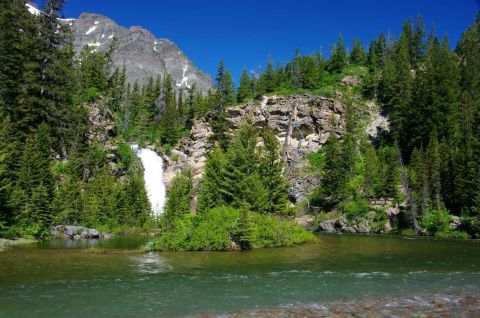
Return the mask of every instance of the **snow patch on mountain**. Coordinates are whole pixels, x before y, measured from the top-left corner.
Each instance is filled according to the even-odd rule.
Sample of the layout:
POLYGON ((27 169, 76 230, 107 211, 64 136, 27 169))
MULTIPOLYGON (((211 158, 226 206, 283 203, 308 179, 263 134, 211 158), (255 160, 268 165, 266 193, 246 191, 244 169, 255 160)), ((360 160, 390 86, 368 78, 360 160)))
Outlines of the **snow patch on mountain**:
POLYGON ((95 31, 96 30, 96 26, 93 26, 91 27, 87 30, 85 34, 88 35, 95 31))
POLYGON ((186 76, 186 73, 188 69, 188 65, 185 64, 183 68, 183 73, 181 82, 176 84, 178 88, 179 87, 186 87, 190 88, 190 85, 188 83, 188 76, 186 76))

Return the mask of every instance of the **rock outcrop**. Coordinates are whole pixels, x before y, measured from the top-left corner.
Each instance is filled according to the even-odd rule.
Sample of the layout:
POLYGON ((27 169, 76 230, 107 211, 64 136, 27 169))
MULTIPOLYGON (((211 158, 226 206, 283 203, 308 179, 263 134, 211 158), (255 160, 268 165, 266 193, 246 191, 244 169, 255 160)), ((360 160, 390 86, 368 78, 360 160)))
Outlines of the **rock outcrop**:
MULTIPOLYGON (((341 138, 344 130, 344 119, 345 105, 339 100, 316 95, 301 94, 286 96, 277 96, 265 97, 258 103, 250 102, 228 108, 226 118, 231 129, 236 130, 249 119, 257 128, 268 127, 274 131, 281 146, 283 147, 288 131, 289 122, 293 119, 288 154, 289 169, 287 175, 291 183, 289 194, 291 201, 295 203, 303 199, 314 189, 319 186, 319 178, 305 172, 307 163, 304 159, 310 153, 318 151, 325 143, 332 132, 341 138), (292 111, 296 107, 296 117, 292 118, 292 111)), ((207 152, 213 147, 209 142, 209 137, 213 134, 210 124, 211 116, 207 115, 195 121, 192 130, 191 137, 182 138, 181 145, 174 148, 169 156, 164 155, 165 163, 164 181, 168 186, 175 174, 183 169, 188 168, 192 170, 195 182, 199 180, 205 164, 207 152)), ((375 110, 374 105, 367 105, 366 108, 373 121, 380 115, 375 110)), ((368 133, 374 136, 377 131, 377 126, 368 126, 368 133)))
MULTIPOLYGON (((289 157, 293 162, 302 158, 307 154, 319 150, 328 138, 331 132, 341 135, 343 128, 343 121, 342 116, 345 105, 333 99, 305 94, 298 95, 264 97, 260 103, 251 102, 228 108, 227 113, 227 120, 231 129, 236 130, 249 119, 257 127, 270 127, 275 133, 281 145, 284 144, 293 106, 297 104, 297 113, 290 143, 289 157), (337 122, 334 128, 332 122, 337 122)), ((181 143, 182 147, 174 148, 170 156, 165 156, 166 166, 164 181, 168 184, 176 173, 185 168, 190 167, 196 180, 201 176, 206 159, 206 154, 212 146, 208 140, 213 133, 210 124, 210 116, 207 115, 195 121, 192 130, 191 137, 184 138, 181 143)))
POLYGON ((55 237, 59 237, 67 239, 97 239, 101 237, 106 238, 110 238, 112 234, 101 233, 95 229, 80 226, 64 225, 59 225, 50 227, 50 234, 55 237))

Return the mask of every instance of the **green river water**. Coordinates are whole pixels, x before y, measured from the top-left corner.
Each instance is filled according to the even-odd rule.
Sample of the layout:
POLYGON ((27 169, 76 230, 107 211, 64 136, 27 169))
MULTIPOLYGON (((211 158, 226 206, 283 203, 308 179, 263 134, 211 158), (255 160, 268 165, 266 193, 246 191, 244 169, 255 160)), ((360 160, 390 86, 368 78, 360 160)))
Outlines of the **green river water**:
POLYGON ((141 237, 120 238, 97 242, 49 241, 14 248, 0 254, 0 317, 169 317, 208 314, 213 315, 281 306, 291 307, 335 301, 348 301, 376 299, 383 297, 407 297, 452 291, 480 296, 480 241, 442 240, 423 238, 415 239, 399 237, 356 235, 319 235, 318 243, 288 248, 262 249, 245 252, 140 253, 134 249, 149 240, 141 237), (107 254, 87 254, 83 248, 90 244, 106 249, 107 254))

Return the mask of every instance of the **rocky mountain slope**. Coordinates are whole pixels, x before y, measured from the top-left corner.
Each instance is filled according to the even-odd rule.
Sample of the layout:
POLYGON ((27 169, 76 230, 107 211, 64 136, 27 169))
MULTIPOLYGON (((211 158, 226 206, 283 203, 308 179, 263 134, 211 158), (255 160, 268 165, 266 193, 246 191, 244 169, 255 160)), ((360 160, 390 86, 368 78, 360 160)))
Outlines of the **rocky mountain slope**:
POLYGON ((98 14, 90 13, 84 13, 77 19, 62 19, 71 26, 74 36, 74 45, 77 52, 81 51, 86 46, 90 46, 96 50, 103 51, 107 50, 114 37, 117 41, 117 47, 113 55, 113 64, 121 68, 125 64, 127 71, 127 82, 137 81, 141 84, 145 83, 149 77, 163 76, 167 73, 171 75, 177 88, 187 88, 193 85, 202 92, 206 92, 213 87, 210 76, 196 68, 186 55, 172 42, 167 39, 158 39, 146 29, 138 26, 133 26, 128 29, 117 24, 109 18, 98 14))

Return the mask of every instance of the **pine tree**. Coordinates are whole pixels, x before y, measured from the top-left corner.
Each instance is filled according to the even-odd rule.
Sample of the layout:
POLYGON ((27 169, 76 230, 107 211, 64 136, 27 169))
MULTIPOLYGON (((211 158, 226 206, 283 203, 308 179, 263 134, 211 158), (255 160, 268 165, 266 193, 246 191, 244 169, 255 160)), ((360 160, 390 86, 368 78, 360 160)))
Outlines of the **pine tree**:
POLYGON ((363 195, 368 198, 372 198, 377 199, 377 195, 378 191, 375 191, 378 189, 380 180, 379 179, 379 164, 377 154, 375 149, 372 145, 368 143, 365 147, 365 172, 363 190, 363 195))
POLYGON ((316 86, 319 79, 319 75, 318 66, 316 61, 314 57, 308 56, 303 56, 301 59, 301 64, 300 62, 302 72, 301 87, 305 89, 314 89, 316 86))
POLYGON ((225 163, 225 160, 223 152, 220 148, 216 147, 207 154, 207 159, 203 176, 200 185, 200 192, 198 202, 198 209, 200 212, 204 212, 212 208, 226 204, 225 200, 222 194, 219 190, 223 179, 223 171, 225 163))
POLYGON ((9 118, 17 133, 14 137, 20 141, 24 140, 25 134, 29 132, 29 118, 32 114, 28 106, 24 101, 25 97, 24 91, 25 83, 25 66, 30 55, 28 37, 34 34, 35 20, 36 18, 28 12, 25 5, 25 1, 19 0, 14 0, 10 1, 2 0, 0 3, 0 76, 0 114, 1 118, 9 118))
POLYGON ((247 202, 255 212, 263 208, 266 200, 266 193, 263 191, 258 174, 258 155, 256 149, 257 133, 252 124, 247 124, 241 127, 235 136, 233 142, 227 150, 225 163, 223 173, 223 178, 220 190, 226 203, 235 207, 240 207, 247 202))
POLYGON ((35 135, 28 138, 25 145, 19 173, 15 191, 14 200, 15 204, 21 212, 21 222, 30 222, 39 224, 44 226, 48 225, 52 218, 50 208, 50 203, 53 198, 54 182, 50 164, 51 142, 49 135, 48 127, 43 122, 39 127, 35 135))
POLYGON ((279 214, 284 215, 288 213, 288 198, 287 194, 288 184, 283 176, 283 165, 278 152, 278 142, 273 132, 269 129, 264 129, 261 134, 263 142, 263 147, 259 167, 259 173, 263 186, 267 192, 268 200, 264 212, 270 214, 279 214))
POLYGON ((268 93, 274 92, 276 88, 275 81, 275 77, 273 65, 273 61, 271 57, 269 57, 267 63, 265 71, 262 75, 264 78, 265 88, 265 92, 268 93))
POLYGON ((248 250, 253 248, 254 237, 254 233, 253 233, 255 225, 254 224, 252 213, 248 210, 248 206, 244 206, 240 211, 239 219, 237 224, 235 236, 234 240, 237 242, 242 250, 248 250))
POLYGON ((246 68, 244 68, 240 79, 238 91, 237 96, 237 103, 241 103, 253 97, 254 92, 253 91, 253 84, 250 77, 248 76, 246 68))
POLYGON ((105 166, 96 168, 93 172, 85 188, 84 195, 84 200, 83 204, 84 208, 82 212, 82 222, 87 226, 95 226, 103 224, 114 226, 118 224, 115 215, 117 211, 117 204, 116 200, 119 189, 111 172, 109 167, 105 165, 105 166))
POLYGON ((116 201, 118 214, 116 212, 115 217, 118 221, 118 223, 131 226, 143 226, 148 220, 151 213, 151 207, 149 202, 147 193, 144 186, 144 180, 140 172, 141 171, 132 171, 121 186, 121 188, 117 195, 116 201))
POLYGON ((441 187, 442 183, 441 176, 441 166, 440 147, 437 135, 435 130, 431 135, 429 144, 427 148, 426 154, 428 165, 428 173, 430 189, 430 200, 434 205, 435 209, 439 210, 442 202, 441 193, 441 187))
POLYGON ((193 187, 192 182, 192 176, 191 171, 187 170, 176 175, 172 182, 168 191, 168 197, 165 206, 165 210, 162 221, 167 231, 174 229, 175 220, 182 218, 186 214, 190 213, 190 201, 193 187))
POLYGON ((413 174, 413 178, 412 182, 415 195, 416 202, 419 209, 421 213, 427 213, 430 207, 430 193, 428 175, 428 167, 425 158, 423 148, 416 148, 413 150, 412 157, 411 166, 413 174))
POLYGON ((347 171, 345 171, 346 165, 340 159, 342 156, 342 147, 337 137, 334 132, 332 132, 325 146, 325 163, 322 175, 321 196, 320 201, 323 201, 323 205, 330 208, 342 201, 345 195, 345 187, 347 179, 347 171))
POLYGON ((225 71, 225 75, 223 78, 223 83, 222 85, 223 89, 222 93, 225 106, 229 106, 234 105, 236 100, 235 97, 235 85, 232 78, 230 71, 228 69, 225 71))
POLYGON ((54 222, 57 224, 80 224, 82 220, 83 202, 83 198, 80 179, 79 181, 72 171, 68 173, 68 174, 59 186, 55 194, 52 204, 52 211, 54 214, 54 222))
POLYGON ((425 27, 423 19, 420 14, 418 15, 415 22, 415 26, 411 37, 410 50, 410 61, 413 66, 417 68, 420 64, 423 59, 425 48, 425 27))
POLYGON ((15 211, 12 207, 11 197, 13 189, 15 177, 14 169, 17 168, 14 166, 15 158, 15 152, 14 151, 17 145, 13 136, 12 127, 7 116, 0 124, 0 213, 0 222, 6 224, 10 224, 13 222, 14 212, 15 211))
POLYGON ((160 122, 161 136, 161 142, 164 144, 174 145, 177 141, 179 136, 178 123, 177 125, 178 116, 177 107, 174 93, 172 83, 172 78, 168 74, 164 81, 163 88, 164 111, 160 122))
POLYGON ((366 64, 367 57, 366 54, 365 49, 363 48, 361 43, 359 39, 354 39, 353 42, 353 46, 352 51, 350 54, 349 60, 351 64, 362 65, 366 64))
POLYGON ((463 34, 457 49, 460 60, 460 69, 462 90, 461 99, 461 138, 459 148, 459 154, 455 168, 455 195, 457 207, 463 210, 465 214, 478 217, 480 214, 480 179, 480 75, 480 14, 478 14, 473 22, 463 34))
POLYGON ((380 167, 379 168, 379 178, 380 180, 376 192, 377 196, 384 198, 389 198, 398 199, 398 188, 400 179, 400 175, 399 168, 397 162, 398 157, 397 152, 395 148, 391 146, 383 146, 379 151, 378 155, 380 167))
POLYGON ((329 71, 335 73, 340 73, 342 70, 345 65, 346 67, 347 61, 347 55, 345 46, 343 41, 343 37, 340 35, 338 38, 337 43, 332 49, 331 56, 328 67, 329 71))

